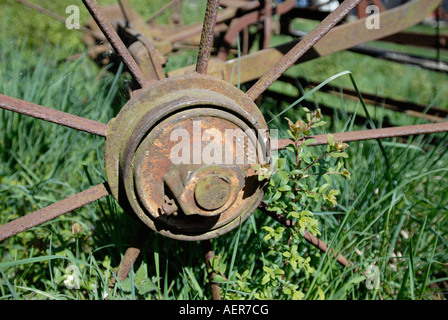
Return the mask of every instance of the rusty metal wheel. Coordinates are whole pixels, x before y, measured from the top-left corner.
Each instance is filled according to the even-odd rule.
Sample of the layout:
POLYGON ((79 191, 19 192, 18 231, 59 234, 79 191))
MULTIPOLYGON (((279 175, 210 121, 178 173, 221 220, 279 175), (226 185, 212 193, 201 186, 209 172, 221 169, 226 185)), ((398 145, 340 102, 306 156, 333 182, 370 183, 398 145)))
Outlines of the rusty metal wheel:
MULTIPOLYGON (((200 151, 211 142, 195 138, 195 131, 206 132, 211 136, 225 136, 227 130, 240 133, 239 139, 256 150, 254 163, 270 164, 271 143, 277 151, 291 144, 290 139, 270 141, 267 124, 255 101, 289 68, 302 59, 330 54, 357 44, 386 36, 384 30, 368 32, 359 29, 362 19, 354 25, 336 25, 359 4, 362 0, 345 0, 312 31, 300 39, 279 49, 267 49, 241 59, 241 82, 257 80, 245 93, 232 84, 229 71, 237 62, 210 59, 218 16, 219 0, 208 0, 200 41, 197 62, 193 69, 185 68, 166 75, 163 68, 164 41, 153 41, 150 35, 141 35, 128 28, 126 34, 131 40, 119 37, 120 27, 128 27, 120 22, 113 25, 95 0, 82 0, 98 26, 98 30, 92 29, 95 35, 101 30, 117 57, 121 59, 134 81, 132 96, 115 118, 104 124, 0 94, 1 108, 100 136, 105 138, 105 164, 107 181, 47 207, 19 218, 0 227, 0 240, 6 239, 80 207, 110 195, 114 197, 126 212, 138 218, 145 227, 138 238, 144 237, 151 230, 177 240, 210 240, 239 226, 258 208, 264 209, 263 192, 266 181, 259 181, 247 161, 240 163, 233 152, 229 161, 223 161, 223 156, 216 159, 210 153, 205 157, 199 157, 193 152, 181 163, 172 162, 172 152, 180 138, 187 137, 186 147, 193 149, 199 145, 200 151)), ((346 142, 448 131, 448 121, 439 123, 341 133, 333 134, 338 141, 346 142)), ((435 8, 440 1, 424 1, 412 0, 402 11, 391 10, 384 13, 383 22, 392 27, 385 32, 391 34, 404 28, 435 8), (396 15, 419 13, 416 18, 402 21, 396 15)), ((138 244, 126 252, 120 271, 120 279, 125 278, 140 251, 138 244)), ((139 24, 138 20, 132 20, 126 1, 120 1, 122 17, 139 24)), ((326 251, 325 245, 310 234, 305 234, 306 239, 326 251)), ((327 135, 315 136, 315 145, 327 144, 327 135)), ((238 26, 231 30, 233 35, 248 25, 238 26)), ((204 242, 209 260, 211 247, 204 242)), ((219 290, 214 289, 214 297, 219 299, 219 290)), ((237 148, 231 139, 230 150, 237 148)), ((346 264, 346 259, 340 256, 340 262, 346 264)), ((269 12, 263 11, 264 17, 270 17, 269 12)), ((91 37, 86 43, 96 44, 91 37)), ((261 15, 257 10, 257 21, 261 15)))

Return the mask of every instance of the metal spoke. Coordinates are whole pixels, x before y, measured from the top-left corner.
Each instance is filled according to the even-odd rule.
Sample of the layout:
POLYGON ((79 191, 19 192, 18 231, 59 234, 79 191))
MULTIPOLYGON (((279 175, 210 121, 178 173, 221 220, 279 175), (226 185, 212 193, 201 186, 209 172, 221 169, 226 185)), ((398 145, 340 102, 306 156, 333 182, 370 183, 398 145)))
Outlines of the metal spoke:
POLYGON ((146 225, 140 224, 136 232, 135 238, 134 238, 130 247, 128 247, 124 255, 121 260, 120 264, 116 271, 117 277, 119 279, 112 277, 109 283, 109 288, 113 288, 117 280, 120 282, 126 279, 132 268, 132 267, 140 254, 150 233, 150 229, 146 225))
POLYGON ((309 33, 295 46, 271 69, 266 73, 247 91, 247 95, 253 100, 255 100, 274 82, 289 68, 312 47, 317 42, 323 37, 357 5, 362 0, 345 0, 341 5, 324 19, 320 24, 309 33))
POLYGON ((78 130, 104 137, 106 137, 107 129, 107 125, 102 123, 91 120, 67 113, 25 101, 0 94, 0 108, 15 112, 61 125, 78 130))
POLYGON ((206 266, 207 273, 208 275, 208 279, 210 283, 210 288, 212 295, 213 300, 222 300, 222 297, 220 291, 219 284, 215 282, 214 281, 214 277, 216 276, 216 272, 212 270, 211 265, 211 261, 214 257, 214 254, 211 241, 209 238, 209 240, 205 240, 201 241, 201 246, 204 254, 204 258, 206 266))
POLYGON ((363 18, 367 16, 366 10, 368 6, 369 5, 368 0, 362 0, 356 7, 357 12, 357 16, 359 19, 363 18))
POLYGON ((120 8, 126 21, 128 27, 131 23, 131 16, 130 11, 131 9, 128 1, 126 0, 118 0, 120 8))
POLYGON ((92 0, 83 0, 86 7, 114 49, 119 55, 133 77, 137 81, 141 88, 143 88, 153 83, 147 79, 139 66, 134 59, 125 45, 122 41, 113 27, 108 21, 97 2, 98 1, 92 0))
POLYGON ((0 241, 10 237, 58 217, 59 216, 84 206, 95 201, 105 197, 110 194, 107 183, 102 183, 67 198, 44 208, 0 226, 0 241))
MULTIPOLYGON (((349 142, 366 140, 387 138, 425 134, 444 132, 448 132, 448 122, 444 122, 440 123, 434 123, 418 125, 405 126, 385 128, 338 133, 333 134, 335 141, 342 142, 349 142)), ((273 142, 273 150, 280 150, 284 149, 293 142, 291 139, 281 139, 273 142)), ((310 144, 310 146, 323 145, 327 144, 328 135, 326 133, 322 135, 317 135, 309 138, 315 139, 316 141, 310 144)))
POLYGON ((213 43, 214 33, 214 27, 216 23, 219 6, 219 0, 208 0, 206 10, 202 31, 199 49, 198 58, 196 66, 196 72, 203 74, 207 73, 208 64, 210 56, 211 48, 213 43))
POLYGON ((272 0, 265 0, 265 4, 264 8, 265 12, 264 22, 263 35, 263 41, 262 48, 265 49, 269 47, 270 45, 270 41, 272 29, 272 0))

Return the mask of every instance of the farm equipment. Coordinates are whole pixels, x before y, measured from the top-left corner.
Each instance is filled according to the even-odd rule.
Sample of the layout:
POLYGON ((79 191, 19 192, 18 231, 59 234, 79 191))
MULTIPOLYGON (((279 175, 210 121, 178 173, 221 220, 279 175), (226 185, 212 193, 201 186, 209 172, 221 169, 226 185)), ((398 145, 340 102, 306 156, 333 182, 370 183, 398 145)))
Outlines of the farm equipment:
MULTIPOLYGON (((293 65, 346 50, 403 63, 408 63, 440 72, 448 72, 448 65, 439 59, 420 58, 369 47, 366 43, 376 40, 443 49, 448 49, 447 36, 417 36, 404 30, 428 18, 441 4, 440 0, 383 1, 351 0, 340 1, 208 0, 204 22, 184 26, 180 12, 182 4, 179 0, 171 1, 150 18, 146 20, 133 9, 126 0, 119 0, 118 4, 101 8, 95 0, 82 0, 92 17, 83 27, 83 41, 91 58, 102 67, 122 62, 133 80, 129 87, 129 100, 116 117, 105 124, 0 94, 1 108, 100 136, 105 138, 105 166, 107 181, 61 201, 0 226, 0 241, 112 194, 126 212, 137 217, 143 225, 135 243, 141 244, 151 230, 178 240, 203 241, 208 259, 211 255, 209 240, 238 227, 257 209, 265 210, 263 198, 266 181, 258 181, 256 172, 246 163, 238 163, 235 153, 226 163, 211 163, 208 158, 197 159, 192 155, 189 163, 172 164, 171 152, 177 142, 170 138, 181 127, 188 136, 190 148, 208 145, 200 138, 195 138, 196 123, 201 123, 198 130, 223 137, 229 129, 242 134, 241 141, 249 141, 255 151, 255 163, 270 164, 272 151, 284 149, 292 142, 288 139, 272 140, 265 120, 256 103, 261 96, 272 94, 267 89, 276 81, 293 81, 283 74, 293 65), (187 48, 198 48, 197 64, 168 72, 164 70, 168 54, 187 48), (294 30, 292 22, 297 16, 321 21, 311 32, 294 30), (269 46, 271 36, 274 32, 295 37, 293 41, 274 47, 269 46), (167 10, 173 10, 170 26, 157 24, 154 19, 167 10), (245 93, 234 85, 242 83, 252 84, 245 93), (240 57, 234 58, 237 38, 241 43, 240 57), (373 18, 381 19, 381 28, 374 28, 373 18), (373 8, 379 11, 371 15, 373 8)), ((430 120, 428 124, 339 133, 333 133, 336 141, 347 142, 425 134, 448 131, 447 110, 384 97, 385 108, 430 120)), ((141 248, 137 245, 128 249, 120 268, 119 280, 126 277, 141 248)), ((309 233, 304 238, 325 251, 326 245, 309 233)), ((58 16, 24 0, 16 0, 45 14, 58 16)), ((327 144, 327 135, 314 136, 315 145, 327 144)), ((345 97, 357 99, 356 91, 344 90, 345 97)), ((339 92, 328 84, 322 88, 328 92, 339 92)), ((339 262, 347 264, 347 259, 340 255, 339 262)), ((377 97, 362 94, 373 102, 377 97)), ((317 83, 307 82, 307 86, 316 87, 317 83)), ((276 96, 286 100, 292 97, 276 96)))

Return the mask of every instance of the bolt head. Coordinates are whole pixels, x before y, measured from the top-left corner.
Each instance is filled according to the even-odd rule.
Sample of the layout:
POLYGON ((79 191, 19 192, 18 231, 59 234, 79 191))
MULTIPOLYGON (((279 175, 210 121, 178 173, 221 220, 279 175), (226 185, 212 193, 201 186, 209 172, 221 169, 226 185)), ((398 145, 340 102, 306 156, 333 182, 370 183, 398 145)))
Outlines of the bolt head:
POLYGON ((226 204, 230 197, 231 193, 231 185, 228 180, 224 177, 219 175, 207 175, 200 180, 196 186, 194 194, 198 206, 205 210, 211 211, 216 210, 220 208, 226 204))

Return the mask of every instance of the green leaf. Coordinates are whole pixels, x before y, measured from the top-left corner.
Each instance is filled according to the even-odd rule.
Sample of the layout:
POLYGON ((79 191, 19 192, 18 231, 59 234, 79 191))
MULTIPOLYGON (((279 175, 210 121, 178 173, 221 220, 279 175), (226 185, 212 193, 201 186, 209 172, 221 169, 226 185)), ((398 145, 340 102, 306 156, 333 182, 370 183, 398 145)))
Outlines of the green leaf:
POLYGON ((131 279, 129 277, 120 282, 120 285, 123 291, 128 292, 128 293, 131 292, 131 287, 132 287, 131 283, 131 279))
POLYGON ((282 237, 282 233, 275 233, 274 238, 275 242, 278 242, 282 237))
POLYGON ((291 186, 287 185, 282 185, 284 186, 280 186, 278 189, 278 191, 283 192, 287 192, 292 190, 291 186))
POLYGON ((325 121, 319 121, 321 122, 317 122, 311 125, 311 128, 316 128, 324 125, 328 123, 325 121))
POLYGON ((307 113, 311 113, 311 110, 310 109, 306 107, 302 107, 302 110, 307 113))
POLYGON ((303 170, 295 169, 291 171, 290 174, 290 175, 294 176, 298 175, 302 175, 303 174, 303 170))
POLYGON ((280 184, 285 185, 289 180, 289 176, 287 172, 285 171, 279 171, 275 174, 280 178, 280 184))
POLYGON ((146 278, 143 282, 138 285, 136 285, 138 293, 142 295, 146 295, 148 293, 152 291, 157 291, 158 289, 157 285, 154 284, 151 280, 147 279, 146 278))
POLYGON ((283 275, 285 273, 284 270, 283 270, 279 268, 278 268, 274 270, 275 274, 279 275, 283 275))
POLYGON ((343 169, 341 173, 341 174, 346 180, 350 180, 351 179, 351 175, 349 171, 347 169, 343 169))
POLYGON ((310 145, 311 144, 316 142, 316 139, 307 139, 302 143, 301 143, 299 147, 302 148, 304 148, 310 145))
POLYGON ((284 195, 288 198, 291 199, 295 199, 295 196, 293 192, 288 192, 284 195))
POLYGON ((327 183, 331 184, 333 180, 331 175, 325 174, 324 173, 323 177, 327 182, 327 183))
POLYGON ((294 211, 290 212, 288 216, 290 216, 298 219, 299 217, 300 219, 300 214, 298 212, 294 211))
POLYGON ((343 152, 331 152, 329 155, 334 158, 339 158, 344 157, 342 158, 347 158, 349 157, 347 153, 343 152))
POLYGON ((272 198, 271 197, 271 201, 273 201, 273 202, 277 200, 281 197, 282 193, 280 191, 276 191, 272 198))
POLYGON ((294 153, 296 150, 296 149, 294 145, 289 145, 286 147, 286 151, 287 150, 294 153))
POLYGON ((264 226, 261 228, 267 232, 272 233, 274 232, 274 229, 272 227, 264 226))
POLYGON ((280 226, 278 227, 277 227, 275 231, 276 233, 280 233, 284 232, 285 228, 280 226))
POLYGON ((144 264, 142 262, 142 264, 139 268, 135 274, 135 282, 138 283, 139 283, 147 279, 147 271, 144 264))
POLYGON ((273 206, 275 207, 268 207, 267 210, 270 211, 274 211, 278 213, 280 213, 282 209, 277 206, 273 206))
POLYGON ((262 279, 262 283, 260 284, 264 285, 270 281, 270 274, 265 274, 262 279))
POLYGON ((334 136, 332 134, 328 134, 327 137, 328 145, 331 147, 333 147, 335 144, 334 136))
POLYGON ((295 300, 299 300, 303 299, 304 295, 301 291, 294 291, 292 299, 295 300))
POLYGON ((325 184, 320 187, 318 192, 320 193, 324 193, 329 189, 330 185, 331 184, 327 183, 325 184))
POLYGON ((213 281, 218 282, 227 282, 227 279, 223 276, 219 274, 216 274, 215 276, 214 274, 213 281))
POLYGON ((340 191, 339 193, 339 190, 335 189, 333 189, 327 194, 330 196, 334 196, 339 195, 340 191))
POLYGON ((270 274, 271 273, 273 272, 273 269, 266 266, 263 266, 263 271, 270 274))
POLYGON ((285 158, 279 158, 277 161, 277 167, 279 170, 282 169, 286 160, 285 158))

